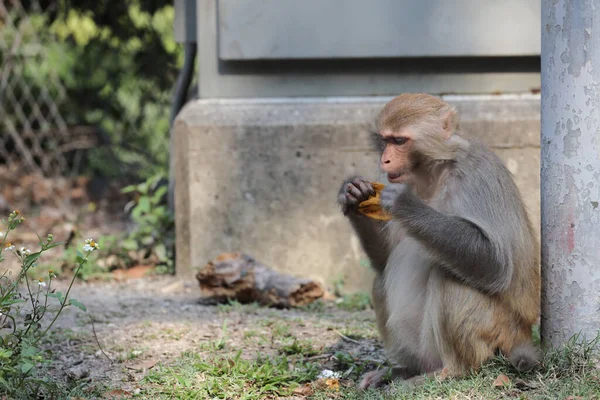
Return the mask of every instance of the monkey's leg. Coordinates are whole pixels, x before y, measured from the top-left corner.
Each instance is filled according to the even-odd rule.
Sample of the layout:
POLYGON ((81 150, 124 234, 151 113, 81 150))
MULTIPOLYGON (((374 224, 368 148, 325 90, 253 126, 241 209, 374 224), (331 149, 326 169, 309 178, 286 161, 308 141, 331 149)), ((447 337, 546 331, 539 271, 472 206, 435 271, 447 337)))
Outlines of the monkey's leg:
POLYGON ((389 338, 388 329, 386 325, 389 315, 387 308, 384 283, 385 283, 383 273, 376 272, 373 282, 372 293, 372 299, 375 312, 377 326, 381 339, 385 346, 387 346, 389 342, 389 338))
POLYGON ((435 333, 443 365, 447 371, 447 376, 461 376, 481 367, 481 365, 494 356, 499 343, 504 340, 510 340, 510 322, 501 305, 485 294, 479 291, 452 279, 442 278, 439 288, 440 294, 437 305, 431 304, 440 313, 439 326, 435 333))

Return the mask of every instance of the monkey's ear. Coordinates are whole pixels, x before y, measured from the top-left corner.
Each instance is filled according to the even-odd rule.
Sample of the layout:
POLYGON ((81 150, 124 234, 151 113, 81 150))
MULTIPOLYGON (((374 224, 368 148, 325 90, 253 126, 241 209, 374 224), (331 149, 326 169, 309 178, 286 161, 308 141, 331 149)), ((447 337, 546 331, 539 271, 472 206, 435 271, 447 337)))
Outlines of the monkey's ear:
POLYGON ((445 140, 449 139, 455 131, 457 126, 456 119, 456 112, 452 109, 442 114, 442 126, 443 130, 442 134, 445 140))

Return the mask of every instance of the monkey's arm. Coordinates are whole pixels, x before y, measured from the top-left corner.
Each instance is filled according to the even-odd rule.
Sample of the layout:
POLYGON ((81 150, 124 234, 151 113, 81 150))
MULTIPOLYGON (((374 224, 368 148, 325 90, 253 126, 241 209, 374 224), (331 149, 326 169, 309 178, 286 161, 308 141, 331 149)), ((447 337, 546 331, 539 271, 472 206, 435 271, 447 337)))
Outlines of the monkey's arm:
POLYGON ((372 266, 376 271, 381 272, 384 270, 390 253, 388 244, 383 234, 384 222, 369 218, 356 211, 350 211, 347 215, 356 233, 365 252, 369 258, 372 266))
POLYGON ((508 251, 480 224, 462 217, 443 214, 424 203, 409 190, 404 190, 398 196, 391 209, 393 216, 401 221, 408 234, 414 238, 440 258, 443 262, 442 266, 469 284, 477 288, 493 293, 499 293, 507 288, 512 277, 513 266, 508 251))
POLYGON ((344 181, 338 193, 338 203, 341 205, 343 213, 348 217, 360 241, 362 246, 369 258, 372 266, 376 271, 381 272, 384 270, 389 254, 388 244, 383 231, 385 224, 381 221, 369 218, 358 211, 358 206, 361 202, 366 200, 375 195, 375 191, 371 183, 359 177, 352 177, 344 181))

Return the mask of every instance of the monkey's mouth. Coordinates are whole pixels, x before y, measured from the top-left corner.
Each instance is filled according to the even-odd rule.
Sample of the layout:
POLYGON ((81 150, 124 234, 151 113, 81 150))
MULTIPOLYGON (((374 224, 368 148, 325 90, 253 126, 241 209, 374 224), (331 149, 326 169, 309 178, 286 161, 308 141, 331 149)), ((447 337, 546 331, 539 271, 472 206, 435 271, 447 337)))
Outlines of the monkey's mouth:
POLYGON ((401 172, 397 173, 389 173, 387 177, 388 177, 388 181, 392 182, 396 180, 399 180, 404 174, 401 172))

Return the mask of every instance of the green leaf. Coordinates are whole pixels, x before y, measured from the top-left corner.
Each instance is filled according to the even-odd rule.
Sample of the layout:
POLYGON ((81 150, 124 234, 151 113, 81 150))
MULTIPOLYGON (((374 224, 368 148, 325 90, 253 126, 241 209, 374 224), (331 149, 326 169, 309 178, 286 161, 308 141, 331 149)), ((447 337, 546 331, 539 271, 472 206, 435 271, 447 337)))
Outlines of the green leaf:
POLYGON ((121 193, 129 193, 137 190, 137 185, 130 185, 121 189, 121 193))
POLYGON ((36 355, 39 351, 39 350, 37 347, 33 346, 27 346, 22 350, 21 354, 26 357, 32 357, 36 355))
POLYGON ((18 303, 26 302, 28 300, 24 299, 8 299, 1 302, 0 301, 0 305, 5 306, 6 306, 18 303))
POLYGON ((81 264, 85 264, 87 261, 86 259, 80 256, 77 256, 76 259, 77 263, 81 264))
POLYGON ((41 256, 42 252, 36 252, 38 253, 34 253, 26 257, 24 264, 25 268, 28 268, 41 256))
POLYGON ((140 239, 141 243, 145 245, 150 245, 154 242, 154 238, 151 236, 146 236, 140 239))
POLYGON ((28 362, 26 362, 21 365, 21 371, 24 373, 28 373, 32 368, 33 370, 34 365, 28 362))
POLYGON ((138 185, 138 191, 143 195, 147 194, 149 190, 151 182, 149 181, 145 181, 147 182, 143 182, 138 185))
POLYGON ((156 226, 159 221, 159 215, 155 214, 148 214, 146 217, 146 221, 149 225, 154 226, 156 226))
POLYGON ((139 199, 138 207, 141 211, 142 212, 149 212, 150 210, 151 205, 150 198, 145 196, 144 196, 139 199))
POLYGON ((154 248, 154 252, 160 261, 164 261, 167 260, 167 251, 165 245, 161 243, 158 243, 154 248))
POLYGON ((47 297, 56 298, 60 301, 61 304, 64 303, 64 295, 62 294, 63 293, 59 291, 55 293, 48 293, 47 297))
POLYGON ((156 190, 152 197, 153 203, 158 203, 161 199, 164 194, 168 191, 168 188, 166 186, 162 186, 156 190))
POLYGON ((7 359, 11 357, 13 353, 13 351, 12 350, 4 349, 0 348, 0 359, 7 359))
POLYGON ((120 244, 123 249, 128 250, 136 250, 138 249, 138 245, 136 241, 132 239, 125 239, 120 244))
POLYGON ((58 242, 56 243, 52 243, 46 246, 46 250, 48 250, 61 245, 63 244, 62 242, 58 242))
POLYGON ((69 303, 74 306, 85 312, 87 311, 87 308, 81 303, 75 299, 70 299, 70 301, 69 303))

